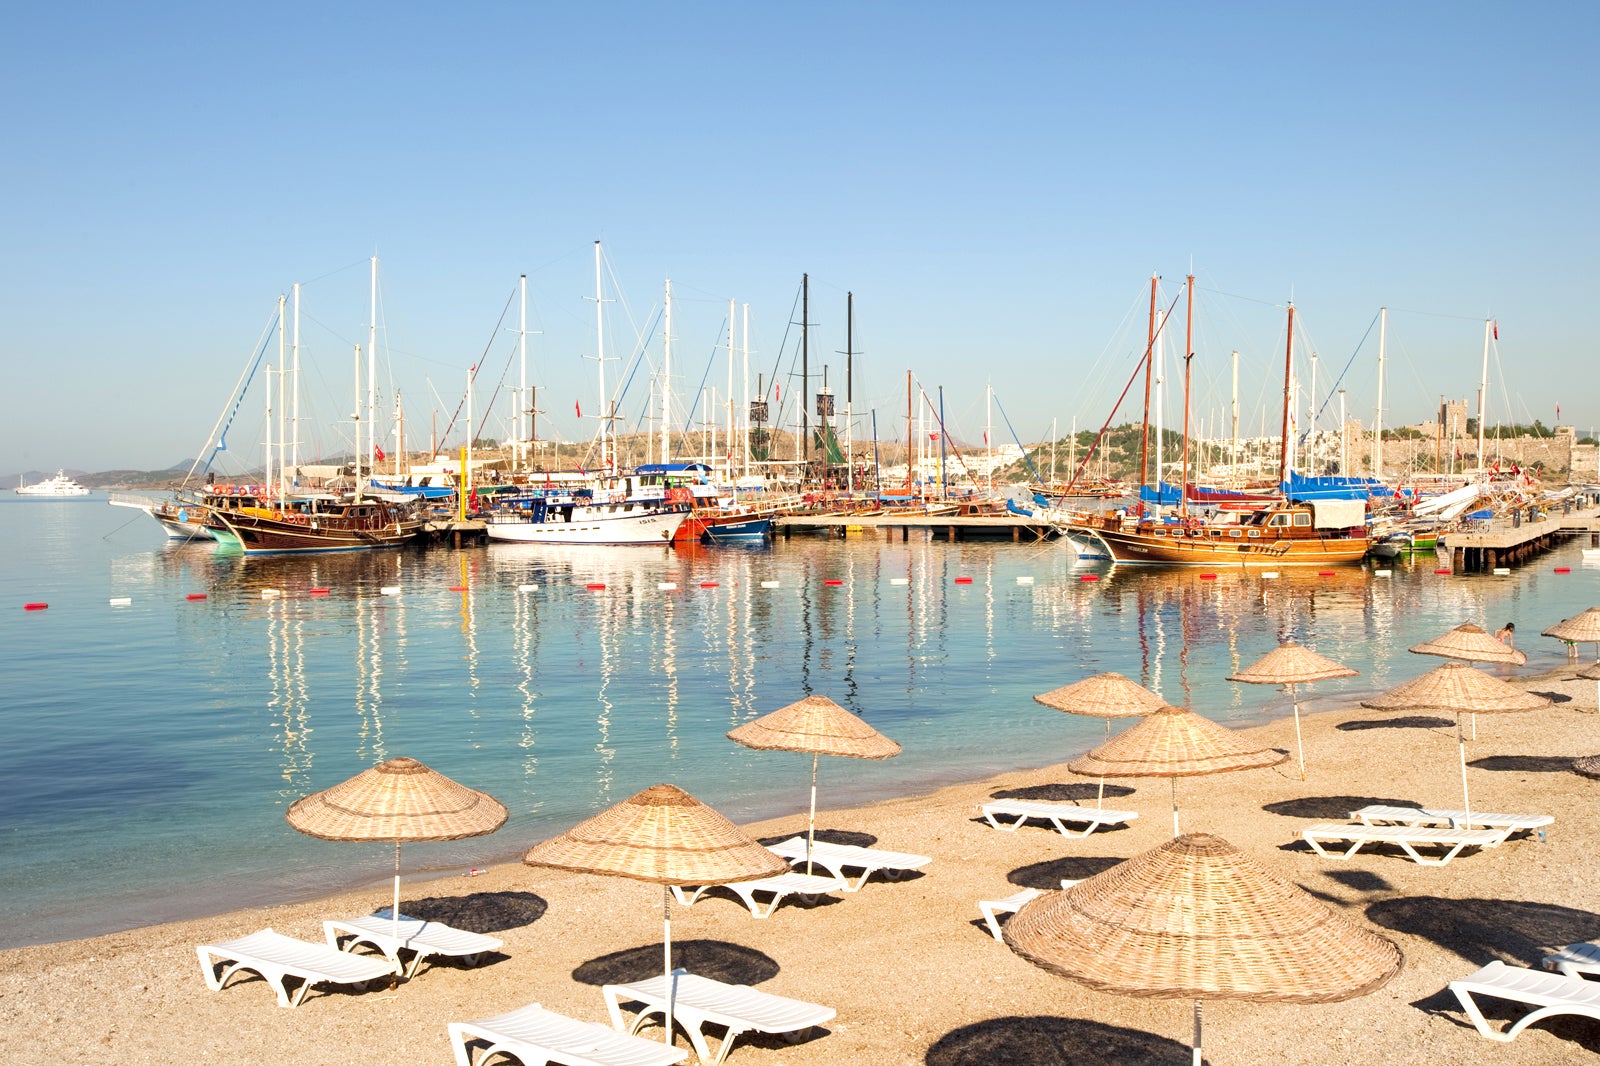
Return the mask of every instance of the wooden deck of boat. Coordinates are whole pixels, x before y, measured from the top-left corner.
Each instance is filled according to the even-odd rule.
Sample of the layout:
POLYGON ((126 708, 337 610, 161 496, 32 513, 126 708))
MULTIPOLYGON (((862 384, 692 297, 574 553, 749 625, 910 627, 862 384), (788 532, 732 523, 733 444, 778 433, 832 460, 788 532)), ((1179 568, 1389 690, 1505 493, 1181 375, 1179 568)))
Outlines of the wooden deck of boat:
POLYGON ((976 514, 873 513, 869 514, 806 514, 774 517, 774 528, 779 536, 788 537, 798 533, 822 533, 838 536, 857 534, 875 536, 888 540, 909 541, 913 530, 926 533, 927 537, 952 541, 982 539, 1032 543, 1057 537, 1061 531, 1049 523, 1016 514, 976 514))

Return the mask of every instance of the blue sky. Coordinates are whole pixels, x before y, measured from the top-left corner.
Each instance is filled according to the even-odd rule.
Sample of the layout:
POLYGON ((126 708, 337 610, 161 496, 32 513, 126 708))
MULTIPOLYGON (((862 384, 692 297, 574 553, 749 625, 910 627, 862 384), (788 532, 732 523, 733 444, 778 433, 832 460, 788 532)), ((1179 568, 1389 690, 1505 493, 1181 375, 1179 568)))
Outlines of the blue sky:
MULTIPOLYGON (((1486 316, 1500 322, 1489 396, 1491 421, 1600 422, 1600 391, 1587 385, 1596 345, 1583 313, 1595 292, 1596 148, 1588 56, 1600 9, 1588 4, 1139 5, 1027 4, 597 5, 389 3, 230 9, 225 5, 24 7, 12 13, 0 49, 4 258, 0 258, 0 469, 161 467, 198 452, 282 292, 303 282, 303 438, 334 451, 349 430, 352 345, 367 340, 369 255, 381 258, 380 406, 402 391, 413 444, 449 418, 479 362, 479 410, 512 361, 516 306, 495 331, 521 272, 529 276, 531 379, 541 387, 541 436, 589 438, 596 408, 593 241, 602 240, 608 265, 607 355, 626 357, 674 283, 674 393, 694 394, 724 339, 727 300, 751 305, 753 368, 791 387, 801 273, 811 275, 811 365, 842 392, 846 291, 855 293, 856 409, 877 412, 880 436, 903 434, 906 371, 943 398, 953 434, 978 441, 992 384, 998 440, 1100 424, 1143 349, 1150 274, 1169 303, 1191 267, 1197 275, 1195 416, 1217 422, 1229 399, 1229 351, 1240 349, 1245 425, 1277 424, 1286 300, 1295 299, 1301 353, 1319 352, 1319 393, 1342 368, 1348 414, 1370 422, 1376 398, 1377 308, 1390 307, 1386 425, 1429 417, 1442 394, 1475 402, 1486 316)), ((236 469, 258 459, 259 402, 251 398, 229 440, 236 469)), ((631 422, 646 404, 648 369, 620 402, 631 422)), ((708 379, 726 392, 720 354, 708 379)))

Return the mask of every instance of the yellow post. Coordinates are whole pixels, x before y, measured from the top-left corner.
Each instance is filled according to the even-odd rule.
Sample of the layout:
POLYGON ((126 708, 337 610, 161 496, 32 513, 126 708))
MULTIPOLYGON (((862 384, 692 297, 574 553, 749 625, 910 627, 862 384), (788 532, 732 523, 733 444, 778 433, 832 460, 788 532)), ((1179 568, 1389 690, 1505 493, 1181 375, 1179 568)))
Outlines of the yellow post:
POLYGON ((460 473, 458 480, 458 505, 460 521, 465 522, 466 518, 466 503, 468 494, 470 490, 470 476, 467 464, 467 449, 463 447, 460 453, 461 458, 460 473))

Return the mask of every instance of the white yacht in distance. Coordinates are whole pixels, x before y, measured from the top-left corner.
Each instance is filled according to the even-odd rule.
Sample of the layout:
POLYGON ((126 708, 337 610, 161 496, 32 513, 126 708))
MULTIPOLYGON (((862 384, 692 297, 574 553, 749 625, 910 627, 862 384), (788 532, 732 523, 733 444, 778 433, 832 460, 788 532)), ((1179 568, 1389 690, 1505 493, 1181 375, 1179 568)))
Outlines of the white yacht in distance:
POLYGON ((58 471, 57 476, 32 485, 20 485, 14 490, 18 495, 31 496, 60 497, 74 497, 90 495, 90 490, 65 475, 64 471, 58 471))

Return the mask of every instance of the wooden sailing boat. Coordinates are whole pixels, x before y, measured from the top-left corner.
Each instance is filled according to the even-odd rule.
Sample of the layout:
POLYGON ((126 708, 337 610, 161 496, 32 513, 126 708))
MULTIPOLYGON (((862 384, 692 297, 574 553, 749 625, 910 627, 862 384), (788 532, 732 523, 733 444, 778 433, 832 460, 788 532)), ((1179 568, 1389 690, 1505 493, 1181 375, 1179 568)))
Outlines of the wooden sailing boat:
MULTIPOLYGON (((1236 521, 1205 521, 1187 514, 1187 501, 1181 501, 1176 521, 1168 521, 1159 513, 1145 514, 1142 501, 1135 515, 1103 514, 1069 525, 1070 531, 1098 540, 1115 563, 1146 564, 1272 567, 1294 565, 1327 565, 1361 561, 1369 547, 1364 500, 1330 500, 1301 504, 1281 498, 1236 515, 1236 521)), ((1288 420, 1293 353, 1294 307, 1289 305, 1279 483, 1287 476, 1288 420)), ((1187 474, 1187 390, 1185 412, 1184 467, 1187 474)), ((1145 455, 1141 455, 1141 493, 1147 481, 1145 455)), ((1193 278, 1189 278, 1191 336, 1193 278)), ((1145 354, 1147 365, 1155 342, 1152 324, 1152 341, 1145 354)), ((1152 278, 1152 323, 1155 304, 1155 282, 1152 278)), ((1186 364, 1193 345, 1186 344, 1186 364)))

